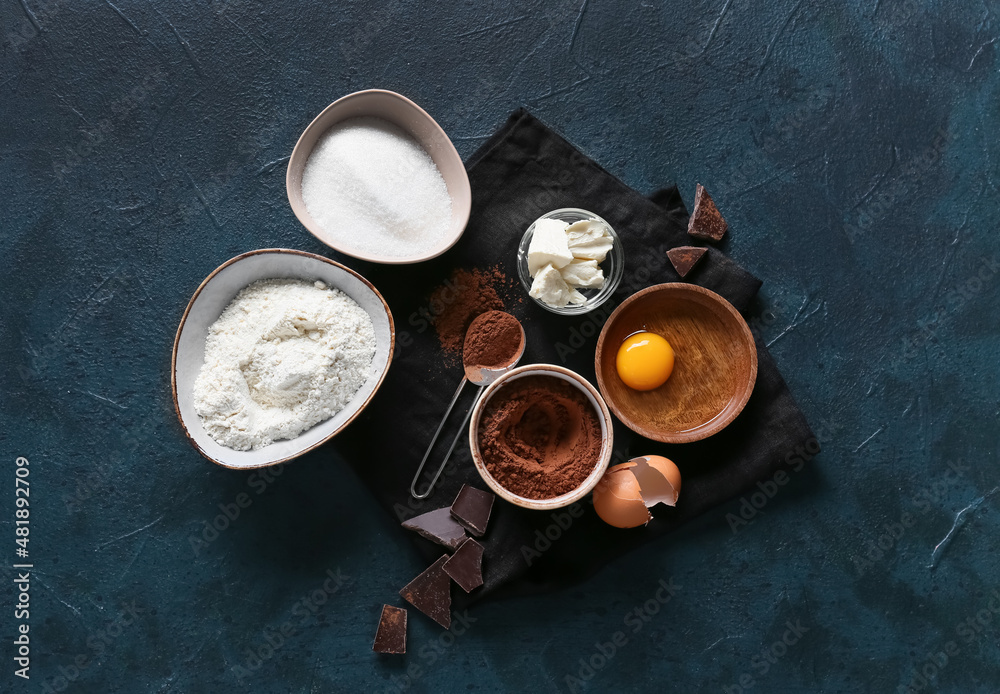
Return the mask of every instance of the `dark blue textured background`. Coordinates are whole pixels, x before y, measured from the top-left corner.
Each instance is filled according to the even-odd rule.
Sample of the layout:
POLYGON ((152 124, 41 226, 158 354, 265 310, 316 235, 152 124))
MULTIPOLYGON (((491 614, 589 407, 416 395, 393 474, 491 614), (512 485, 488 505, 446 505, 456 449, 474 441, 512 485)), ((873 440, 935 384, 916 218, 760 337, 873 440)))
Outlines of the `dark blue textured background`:
POLYGON ((608 2, 460 3, 298 3, 4 0, 0 14, 0 182, 2 251, 0 553, 3 559, 0 690, 110 692, 613 691, 796 692, 883 691, 996 692, 1000 686, 998 518, 1000 385, 997 366, 1000 271, 997 4, 970 0, 608 2), (824 445, 824 452, 773 494, 735 500, 682 530, 622 559, 578 587, 553 595, 477 605, 465 633, 449 635, 413 612, 407 658, 380 658, 369 651, 380 606, 423 567, 406 538, 328 446, 290 465, 272 481, 214 467, 182 438, 169 397, 169 351, 182 308, 201 279, 229 257, 254 248, 284 246, 333 255, 296 223, 284 194, 284 164, 301 130, 324 106, 345 93, 368 87, 393 88, 425 106, 467 156, 521 104, 641 192, 675 181, 690 201, 696 181, 707 185, 731 223, 726 251, 766 282, 753 326, 760 330, 824 445), (13 677, 14 459, 31 459, 32 677, 29 685, 13 677), (202 546, 206 524, 239 498, 251 501, 229 528, 202 546), (654 600, 661 578, 681 587, 665 606, 654 600), (335 593, 323 593, 327 570, 344 578, 335 593), (606 654, 619 630, 627 643, 606 654))

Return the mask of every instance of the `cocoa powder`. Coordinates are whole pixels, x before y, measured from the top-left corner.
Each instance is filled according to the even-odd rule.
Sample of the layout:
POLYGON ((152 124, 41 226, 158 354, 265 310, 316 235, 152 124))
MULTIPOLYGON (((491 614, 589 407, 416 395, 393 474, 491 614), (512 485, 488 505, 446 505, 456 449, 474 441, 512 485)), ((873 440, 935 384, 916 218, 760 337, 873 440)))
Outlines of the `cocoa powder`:
POLYGON ((520 496, 532 499, 549 499, 566 493, 578 488, 592 472, 600 457, 602 442, 600 421, 594 407, 580 390, 558 377, 537 375, 515 379, 497 391, 485 407, 479 425, 478 437, 480 452, 487 470, 501 486, 520 496))
POLYGON ((463 355, 464 365, 492 368, 508 366, 521 348, 522 332, 520 324, 514 316, 502 311, 492 310, 477 316, 472 322, 465 337, 463 355))
POLYGON ((484 269, 456 269, 448 280, 432 292, 429 301, 429 307, 434 316, 434 324, 442 347, 445 351, 454 355, 461 355, 467 330, 475 317, 487 311, 504 309, 504 303, 499 293, 506 290, 511 281, 496 267, 484 269))

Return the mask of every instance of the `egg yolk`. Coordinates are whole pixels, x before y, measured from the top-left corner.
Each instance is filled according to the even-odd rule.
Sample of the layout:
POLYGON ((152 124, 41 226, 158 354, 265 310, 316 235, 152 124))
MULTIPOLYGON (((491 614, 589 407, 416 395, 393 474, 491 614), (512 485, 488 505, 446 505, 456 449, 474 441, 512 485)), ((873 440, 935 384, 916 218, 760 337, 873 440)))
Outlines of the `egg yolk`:
POLYGON ((616 363, 617 372, 624 383, 631 388, 640 391, 648 391, 659 387, 668 379, 672 372, 674 364, 674 352, 667 340, 657 334, 646 332, 640 332, 629 336, 622 344, 617 354, 616 363))

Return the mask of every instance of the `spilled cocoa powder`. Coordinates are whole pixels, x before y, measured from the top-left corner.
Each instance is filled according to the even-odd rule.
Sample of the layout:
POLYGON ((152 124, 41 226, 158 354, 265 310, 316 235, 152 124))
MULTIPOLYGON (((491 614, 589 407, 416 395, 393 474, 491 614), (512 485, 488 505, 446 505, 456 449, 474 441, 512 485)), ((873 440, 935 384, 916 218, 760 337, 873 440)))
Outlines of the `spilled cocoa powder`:
POLYGON ((434 323, 441 346, 445 352, 455 356, 462 354, 466 333, 473 319, 487 311, 504 309, 505 303, 500 294, 506 295, 512 285, 512 281, 497 267, 482 269, 459 269, 454 271, 449 279, 431 293, 429 307, 434 316, 434 323))
POLYGON ((497 391, 484 408, 478 431, 480 452, 487 470, 501 486, 520 496, 532 499, 547 499, 562 495, 579 487, 592 472, 600 457, 602 445, 601 425, 595 408, 578 388, 557 377, 534 375, 515 379, 497 391))
POLYGON ((471 323, 464 340, 463 361, 464 365, 492 368, 508 366, 520 350, 522 339, 521 325, 513 315, 502 311, 491 310, 476 317, 471 323))

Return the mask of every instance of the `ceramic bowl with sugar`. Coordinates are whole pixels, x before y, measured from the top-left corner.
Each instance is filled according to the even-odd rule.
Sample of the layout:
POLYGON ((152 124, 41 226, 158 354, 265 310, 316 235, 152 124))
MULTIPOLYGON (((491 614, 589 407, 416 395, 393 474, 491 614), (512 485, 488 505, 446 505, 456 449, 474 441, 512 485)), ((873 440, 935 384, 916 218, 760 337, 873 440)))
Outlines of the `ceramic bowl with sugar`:
POLYGON ((445 132, 426 111, 406 97, 388 90, 372 89, 349 94, 330 104, 306 127, 292 151, 286 173, 286 193, 294 214, 307 230, 322 242, 340 252, 359 259, 382 264, 407 264, 421 262, 439 256, 453 246, 461 236, 468 222, 471 209, 471 189, 464 163, 445 132), (303 196, 303 176, 310 158, 327 132, 351 119, 380 119, 411 137, 429 156, 443 179, 451 205, 451 214, 434 243, 419 251, 398 255, 382 252, 361 241, 338 234, 318 222, 309 209, 303 196))

